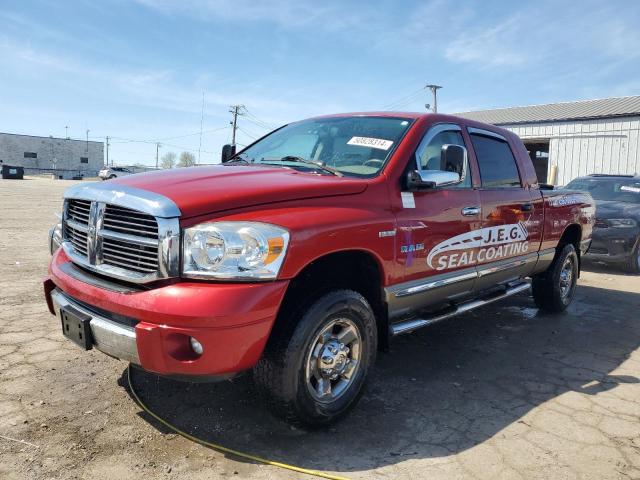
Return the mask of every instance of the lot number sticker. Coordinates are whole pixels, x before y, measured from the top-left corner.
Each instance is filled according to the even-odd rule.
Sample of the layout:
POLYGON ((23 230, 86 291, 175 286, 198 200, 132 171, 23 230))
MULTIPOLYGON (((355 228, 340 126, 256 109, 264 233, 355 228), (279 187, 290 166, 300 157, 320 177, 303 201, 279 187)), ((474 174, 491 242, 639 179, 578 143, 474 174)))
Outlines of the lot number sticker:
POLYGON ((387 151, 393 145, 393 141, 382 139, 368 137, 364 137, 354 136, 346 144, 366 147, 379 149, 387 151))

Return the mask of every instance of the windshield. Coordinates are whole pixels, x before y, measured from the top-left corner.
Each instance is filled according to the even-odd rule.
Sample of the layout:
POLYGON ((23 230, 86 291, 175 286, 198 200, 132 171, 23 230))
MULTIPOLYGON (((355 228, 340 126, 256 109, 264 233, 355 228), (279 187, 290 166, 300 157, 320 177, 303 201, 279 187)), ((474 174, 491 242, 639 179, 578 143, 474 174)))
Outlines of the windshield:
POLYGON ((306 171, 312 171, 323 174, 332 174, 332 170, 346 176, 368 177, 377 175, 385 164, 394 148, 399 142, 411 123, 411 119, 390 117, 358 117, 354 116, 312 119, 290 124, 276 131, 239 153, 234 159, 255 163, 284 166, 306 171))
POLYGON ((615 201, 640 204, 640 183, 637 179, 605 178, 583 178, 572 181, 564 188, 585 191, 591 194, 594 199, 604 201, 615 201))

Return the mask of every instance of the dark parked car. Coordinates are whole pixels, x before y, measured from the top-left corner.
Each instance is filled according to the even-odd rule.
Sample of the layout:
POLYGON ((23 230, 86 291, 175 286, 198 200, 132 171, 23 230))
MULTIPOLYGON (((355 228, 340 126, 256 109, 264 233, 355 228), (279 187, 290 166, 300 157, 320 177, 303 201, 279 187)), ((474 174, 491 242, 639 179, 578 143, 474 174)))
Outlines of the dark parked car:
POLYGON ((609 175, 595 174, 573 180, 564 188, 589 192, 596 202, 596 221, 593 233, 591 247, 586 257, 596 260, 623 265, 628 271, 640 274, 640 176, 626 175, 609 175))

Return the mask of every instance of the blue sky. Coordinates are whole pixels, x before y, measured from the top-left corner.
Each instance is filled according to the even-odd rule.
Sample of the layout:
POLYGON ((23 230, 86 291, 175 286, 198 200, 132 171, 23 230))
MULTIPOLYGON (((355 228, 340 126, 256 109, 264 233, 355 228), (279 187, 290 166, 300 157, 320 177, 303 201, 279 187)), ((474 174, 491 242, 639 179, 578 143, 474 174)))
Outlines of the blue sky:
POLYGON ((170 0, 0 1, 0 131, 64 137, 66 125, 72 138, 84 138, 86 129, 93 140, 113 136, 110 154, 118 163, 155 163, 155 140, 163 143, 160 152, 198 151, 203 91, 205 98, 201 163, 218 162, 220 147, 230 138, 228 105, 245 104, 251 115, 241 118, 238 142, 245 144, 266 132, 266 127, 322 113, 377 110, 396 106, 400 110, 423 111, 431 96, 420 90, 426 83, 440 83, 439 110, 445 112, 640 94, 640 2, 633 0, 534 1, 450 0, 400 1, 385 0, 351 1, 170 0))

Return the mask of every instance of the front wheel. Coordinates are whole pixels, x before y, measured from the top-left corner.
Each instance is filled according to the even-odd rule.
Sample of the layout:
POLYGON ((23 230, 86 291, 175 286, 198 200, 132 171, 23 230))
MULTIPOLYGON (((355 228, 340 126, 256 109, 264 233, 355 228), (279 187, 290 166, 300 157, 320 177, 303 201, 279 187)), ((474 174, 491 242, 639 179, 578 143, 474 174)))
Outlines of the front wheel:
POLYGON ((377 348, 377 329, 374 314, 367 300, 357 292, 349 290, 335 290, 322 296, 302 312, 302 316, 294 327, 274 329, 273 334, 278 338, 272 338, 262 358, 254 369, 254 380, 271 410, 278 416, 293 424, 309 427, 316 427, 329 424, 347 413, 359 400, 370 369, 374 362, 377 348))
POLYGON ((575 288, 579 272, 578 257, 575 248, 572 244, 566 244, 557 254, 547 271, 541 274, 534 276, 532 283, 532 291, 534 300, 537 306, 542 310, 553 313, 562 312, 568 307, 572 300, 575 292, 575 288))

